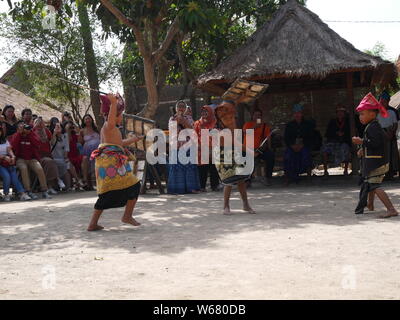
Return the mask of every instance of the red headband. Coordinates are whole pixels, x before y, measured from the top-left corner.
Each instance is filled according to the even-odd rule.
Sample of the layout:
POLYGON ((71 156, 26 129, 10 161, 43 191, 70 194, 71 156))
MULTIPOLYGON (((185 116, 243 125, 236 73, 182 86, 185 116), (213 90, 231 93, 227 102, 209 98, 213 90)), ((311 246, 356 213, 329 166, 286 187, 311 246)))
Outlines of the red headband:
POLYGON ((386 118, 388 117, 388 113, 385 107, 380 104, 377 100, 372 94, 373 93, 368 93, 362 100, 356 110, 358 112, 365 110, 379 110, 380 113, 382 117, 386 118))

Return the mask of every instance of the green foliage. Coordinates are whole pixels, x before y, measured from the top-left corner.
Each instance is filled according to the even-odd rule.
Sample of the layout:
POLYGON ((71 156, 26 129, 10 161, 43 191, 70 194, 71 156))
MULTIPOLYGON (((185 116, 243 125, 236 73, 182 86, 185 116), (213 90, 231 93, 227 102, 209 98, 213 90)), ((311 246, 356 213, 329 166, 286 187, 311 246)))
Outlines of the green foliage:
POLYGON ((382 42, 378 41, 374 46, 373 48, 365 50, 364 52, 370 54, 370 55, 379 57, 386 60, 388 59, 388 52, 386 47, 382 42))
MULTIPOLYGON (((61 8, 63 14, 56 15, 56 29, 44 29, 42 25, 43 15, 43 2, 24 1, 15 4, 10 15, 3 14, 0 19, 0 35, 8 40, 9 45, 6 54, 8 63, 11 64, 20 59, 32 62, 24 65, 29 74, 29 81, 33 88, 31 93, 38 101, 50 101, 60 109, 68 109, 73 111, 78 119, 88 110, 88 91, 63 81, 59 78, 68 80, 80 85, 87 85, 86 66, 82 40, 79 28, 80 27, 75 4, 67 5, 61 8)), ((117 78, 120 60, 113 46, 105 51, 102 38, 103 34, 92 29, 95 42, 95 51, 100 83, 117 78)), ((93 16, 90 22, 94 27, 97 21, 93 16)))

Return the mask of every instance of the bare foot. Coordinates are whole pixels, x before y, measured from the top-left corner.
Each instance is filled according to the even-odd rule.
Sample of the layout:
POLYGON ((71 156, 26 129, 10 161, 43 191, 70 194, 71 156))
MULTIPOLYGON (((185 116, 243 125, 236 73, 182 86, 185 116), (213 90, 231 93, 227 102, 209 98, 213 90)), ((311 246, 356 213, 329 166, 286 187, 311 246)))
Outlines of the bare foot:
POLYGON ((130 224, 134 226, 138 226, 142 225, 133 218, 131 217, 129 218, 122 218, 121 221, 126 224, 130 224))
POLYGON ((89 226, 87 229, 87 231, 97 231, 102 230, 105 228, 99 225, 92 225, 94 226, 89 226))
POLYGON ((229 207, 225 207, 227 208, 224 208, 224 210, 223 214, 226 215, 232 215, 232 214, 229 207))
POLYGON ((256 214, 256 213, 250 206, 246 206, 242 209, 245 211, 249 213, 250 214, 256 214))
POLYGON ((389 218, 391 217, 398 216, 398 212, 394 209, 393 209, 389 211, 385 214, 379 216, 379 218, 389 218))

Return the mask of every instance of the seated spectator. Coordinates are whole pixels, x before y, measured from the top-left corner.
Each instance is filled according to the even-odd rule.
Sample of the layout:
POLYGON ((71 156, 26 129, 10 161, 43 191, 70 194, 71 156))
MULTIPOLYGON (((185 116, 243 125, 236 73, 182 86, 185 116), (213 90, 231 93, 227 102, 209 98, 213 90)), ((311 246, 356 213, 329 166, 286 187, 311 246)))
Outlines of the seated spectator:
POLYGON ((6 105, 4 109, 3 110, 2 114, 4 118, 3 122, 4 122, 3 128, 5 128, 5 134, 7 139, 9 139, 12 135, 16 133, 17 127, 17 119, 15 115, 15 108, 11 105, 6 105))
POLYGON ((64 129, 59 122, 57 118, 52 118, 50 128, 52 135, 51 145, 52 149, 52 156, 57 165, 59 176, 64 180, 68 187, 69 190, 72 185, 74 190, 81 190, 83 185, 79 185, 79 178, 76 171, 74 166, 70 162, 68 158, 69 146, 69 141, 64 129))
POLYGON ((351 134, 350 121, 346 113, 346 109, 342 107, 338 107, 336 110, 336 119, 331 119, 328 125, 327 130, 325 135, 326 139, 326 143, 322 147, 321 151, 323 155, 324 165, 324 175, 327 176, 329 175, 328 170, 328 159, 329 155, 333 155, 334 159, 333 165, 337 166, 344 162, 345 166, 344 175, 348 175, 348 166, 350 161, 351 155, 351 134))
MULTIPOLYGON (((83 150, 82 152, 84 156, 86 156, 89 161, 89 177, 94 172, 95 168, 95 164, 94 160, 90 160, 90 157, 93 151, 97 149, 100 143, 100 135, 97 127, 91 115, 87 114, 83 117, 80 134, 81 138, 81 142, 83 143, 83 150)), ((91 179, 88 179, 88 189, 94 190, 91 183, 91 179)))
POLYGON ((73 122, 73 119, 70 113, 71 112, 66 111, 62 113, 61 118, 61 124, 64 128, 66 124, 69 121, 73 122))
POLYGON ((6 139, 4 129, 0 125, 0 176, 3 181, 3 190, 4 196, 3 200, 7 202, 11 201, 11 197, 9 193, 10 187, 12 185, 14 190, 18 195, 20 200, 25 201, 32 199, 26 194, 24 189, 21 183, 18 178, 15 165, 16 159, 10 144, 6 139))
POLYGON ((16 165, 21 174, 23 184, 29 196, 34 200, 39 198, 31 192, 31 181, 28 169, 32 170, 36 175, 38 177, 43 198, 47 199, 51 198, 48 192, 48 188, 45 175, 42 167, 39 161, 40 158, 37 147, 40 144, 35 135, 32 131, 32 127, 23 123, 22 121, 19 121, 17 125, 17 131, 11 138, 10 142, 17 158, 16 165))
POLYGON ((28 108, 27 108, 23 110, 22 110, 21 114, 23 122, 26 124, 33 126, 33 122, 34 120, 32 116, 32 110, 28 108))
POLYGON ((65 185, 61 179, 59 178, 57 166, 56 162, 52 159, 50 142, 52 138, 52 135, 49 129, 46 128, 43 119, 39 116, 35 121, 33 131, 36 135, 38 142, 37 148, 40 159, 40 163, 44 171, 45 175, 47 179, 47 183, 50 188, 48 189, 48 193, 52 195, 58 194, 54 189, 58 184, 59 189, 61 190, 65 189, 65 185))
MULTIPOLYGON (((252 117, 252 121, 246 122, 243 127, 244 135, 244 144, 246 144, 246 129, 254 129, 254 149, 258 149, 265 138, 269 136, 271 132, 271 128, 262 120, 262 114, 261 110, 256 109, 253 113, 252 117)), ((272 150, 271 145, 271 140, 268 140, 268 146, 264 149, 262 154, 256 154, 256 158, 261 159, 265 161, 265 181, 264 181, 266 185, 271 185, 271 180, 275 163, 275 156, 272 150)))
POLYGON ((78 129, 72 121, 68 121, 65 125, 65 130, 67 134, 69 145, 68 159, 75 168, 76 172, 83 177, 83 182, 79 179, 78 183, 88 190, 88 167, 89 163, 88 162, 88 157, 80 154, 78 147, 79 138, 78 129))
POLYGON ((284 138, 287 149, 284 158, 284 169, 287 184, 291 181, 299 182, 299 174, 307 173, 309 177, 311 177, 312 165, 311 151, 313 148, 315 137, 315 122, 304 119, 303 112, 303 105, 296 104, 293 109, 294 115, 294 119, 286 125, 284 138))

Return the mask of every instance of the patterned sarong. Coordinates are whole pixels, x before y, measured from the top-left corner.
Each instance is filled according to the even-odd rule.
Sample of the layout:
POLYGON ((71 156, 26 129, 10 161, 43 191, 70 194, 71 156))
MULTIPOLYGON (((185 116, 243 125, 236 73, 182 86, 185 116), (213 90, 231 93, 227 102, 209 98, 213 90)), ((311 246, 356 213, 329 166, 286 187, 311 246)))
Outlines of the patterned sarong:
POLYGON ((139 182, 138 178, 134 176, 132 168, 128 161, 135 161, 134 156, 126 149, 118 145, 106 144, 101 144, 98 149, 94 150, 91 155, 91 160, 95 159, 95 167, 97 187, 97 193, 100 195, 110 191, 121 190, 128 188, 139 182))

